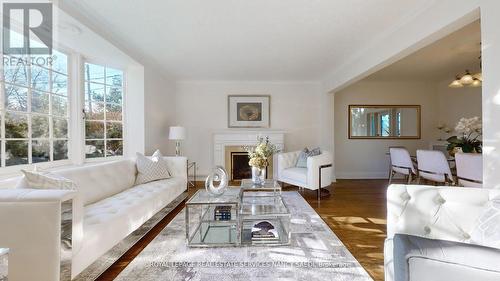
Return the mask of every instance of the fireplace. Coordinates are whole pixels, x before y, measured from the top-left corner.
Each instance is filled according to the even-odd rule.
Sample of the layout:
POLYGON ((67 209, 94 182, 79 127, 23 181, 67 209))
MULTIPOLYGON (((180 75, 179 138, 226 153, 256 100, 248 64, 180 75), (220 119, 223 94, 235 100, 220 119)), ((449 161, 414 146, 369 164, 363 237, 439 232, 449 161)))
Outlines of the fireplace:
POLYGON ((248 164, 249 161, 247 152, 231 152, 231 180, 238 180, 250 178, 252 173, 251 168, 248 164))
MULTIPOLYGON (((248 157, 248 153, 240 146, 226 146, 225 149, 226 159, 225 164, 226 162, 225 168, 228 173, 228 178, 232 181, 236 181, 244 179, 249 179, 252 177, 252 173, 251 168, 248 163, 249 161, 248 157)), ((266 178, 272 178, 272 174, 269 174, 269 171, 273 171, 273 159, 271 158, 269 162, 269 165, 266 170, 266 178)))
MULTIPOLYGON (((213 166, 221 166, 225 168, 228 174, 228 179, 233 179, 232 175, 231 158, 231 152, 241 152, 245 153, 245 164, 248 165, 248 159, 242 146, 250 146, 255 145, 259 136, 269 136, 270 141, 277 146, 280 150, 285 151, 284 140, 285 132, 276 130, 263 130, 259 131, 247 130, 232 130, 228 131, 222 131, 214 133, 213 142, 213 166)), ((270 179, 275 177, 278 171, 273 168, 274 157, 269 158, 269 164, 266 175, 270 179)), ((247 178, 251 178, 251 172, 250 172, 247 178)), ((251 171, 247 165, 247 168, 251 171)))

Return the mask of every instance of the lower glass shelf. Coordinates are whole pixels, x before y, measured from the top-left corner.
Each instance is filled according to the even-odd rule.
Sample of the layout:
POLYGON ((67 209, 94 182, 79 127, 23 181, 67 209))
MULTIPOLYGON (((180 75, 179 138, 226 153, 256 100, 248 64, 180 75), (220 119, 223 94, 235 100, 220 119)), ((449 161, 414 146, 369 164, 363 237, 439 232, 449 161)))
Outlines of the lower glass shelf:
POLYGON ((270 246, 274 245, 278 246, 285 245, 290 245, 290 239, 289 222, 286 218, 278 217, 279 218, 256 219, 244 219, 242 222, 241 245, 246 245, 259 246, 257 245, 270 246), (275 230, 277 237, 255 237, 252 233, 254 227, 257 223, 266 221, 273 225, 275 230))
POLYGON ((233 223, 228 223, 220 222, 214 223, 206 222, 202 222, 199 226, 199 228, 195 230, 188 242, 189 247, 200 247, 235 246, 239 245, 239 239, 237 229, 237 224, 233 223))

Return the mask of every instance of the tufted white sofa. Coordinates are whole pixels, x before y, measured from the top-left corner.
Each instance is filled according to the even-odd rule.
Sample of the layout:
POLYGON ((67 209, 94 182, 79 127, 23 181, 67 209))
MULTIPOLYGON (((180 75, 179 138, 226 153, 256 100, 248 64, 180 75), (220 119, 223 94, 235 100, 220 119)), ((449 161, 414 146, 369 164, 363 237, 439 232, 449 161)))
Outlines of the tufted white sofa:
MULTIPOLYGON (((139 227, 159 211, 183 193, 187 187, 186 157, 165 157, 172 177, 167 179, 134 186, 137 171, 134 159, 128 159, 88 166, 64 169, 53 172, 75 182, 78 190, 73 201, 73 220, 72 239, 73 253, 71 274, 73 278, 139 227)), ((13 189, 5 190, 0 189, 0 223, 2 227, 15 226, 16 222, 27 207, 24 203, 29 199, 31 209, 38 208, 44 213, 44 193, 55 192, 50 190, 13 189)), ((20 277, 11 280, 58 280, 53 271, 25 263, 10 263, 9 274, 20 277), (27 272, 26 268, 32 268, 27 272)), ((36 249, 29 251, 18 251, 27 243, 21 239, 14 239, 3 236, 0 232, 0 246, 11 248, 13 260, 31 261, 30 257, 36 249), (27 257, 16 256, 17 252, 27 257)), ((1 181, 0 187, 14 188, 20 178, 1 181)), ((40 235, 35 229, 31 236, 41 245, 45 243, 46 235, 40 235)), ((59 256, 43 255, 44 260, 58 260, 59 256)), ((39 218, 45 218, 42 213, 39 218)), ((39 260, 40 265, 44 263, 39 260)))
POLYGON ((320 180, 321 182, 321 187, 326 187, 331 184, 332 172, 332 157, 331 153, 327 151, 323 151, 320 155, 308 157, 307 160, 307 168, 296 167, 297 160, 301 151, 292 151, 294 152, 281 153, 277 154, 277 180, 296 186, 313 190, 318 190, 318 198, 319 196, 320 180), (323 166, 328 166, 324 168, 320 168, 323 166))
MULTIPOLYGON (((387 237, 384 247, 385 281, 400 281, 394 279, 394 264, 393 255, 394 247, 393 240, 396 234, 409 235, 438 240, 459 242, 469 244, 471 239, 471 233, 478 218, 486 208, 490 199, 500 196, 500 190, 494 189, 426 186, 418 185, 403 185, 393 184, 388 187, 387 194, 387 237)), ((458 280, 456 279, 445 279, 451 277, 433 276, 439 280, 458 280)), ((445 272, 443 266, 437 271, 445 272)), ((426 269, 431 270, 432 262, 426 269)), ((499 260, 498 252, 494 258, 499 260)), ((489 275, 492 271, 486 271, 489 275)), ((426 280, 430 280, 427 276, 426 280)))

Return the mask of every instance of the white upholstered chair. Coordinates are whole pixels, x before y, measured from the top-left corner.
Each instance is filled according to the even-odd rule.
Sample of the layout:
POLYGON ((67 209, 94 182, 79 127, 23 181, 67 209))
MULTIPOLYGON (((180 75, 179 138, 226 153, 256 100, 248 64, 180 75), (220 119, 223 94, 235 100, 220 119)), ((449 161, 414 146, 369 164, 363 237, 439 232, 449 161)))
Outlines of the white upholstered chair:
POLYGON ((390 147, 389 149, 391 165, 390 170, 389 183, 390 185, 395 174, 399 174, 404 175, 407 179, 409 185, 412 180, 417 173, 409 153, 405 148, 399 147, 390 147))
POLYGON ((418 174, 419 175, 418 179, 419 183, 422 178, 433 182, 440 183, 447 185, 450 184, 454 184, 454 181, 449 164, 443 152, 435 150, 417 150, 418 174))
POLYGON ((474 153, 455 153, 455 158, 457 173, 458 185, 466 187, 482 187, 482 174, 483 170, 482 159, 482 154, 474 153))
POLYGON ((293 151, 295 152, 279 153, 277 157, 277 180, 285 183, 312 190, 318 190, 318 199, 319 201, 321 192, 320 187, 326 187, 331 184, 332 172, 332 156, 330 152, 326 151, 322 151, 320 155, 308 157, 307 160, 307 168, 296 167, 297 160, 301 151, 293 151))
MULTIPOLYGON (((482 241, 474 241, 474 231, 482 214, 490 208, 491 200, 500 196, 500 190, 484 188, 471 188, 393 184, 388 187, 387 194, 387 237, 384 248, 385 280, 390 281, 408 280, 405 278, 399 279, 394 276, 395 255, 393 239, 396 234, 400 234, 465 243, 477 243, 482 241)), ((433 248, 426 250, 425 248, 412 257, 408 255, 403 262, 407 265, 411 264, 412 280, 500 280, 496 274, 494 278, 487 279, 483 276, 494 274, 489 270, 483 270, 490 260, 497 264, 495 267, 498 271, 500 261, 497 256, 479 255, 475 252, 467 251, 467 255, 453 256, 454 252, 460 254, 458 244, 455 252, 437 244, 433 248), (468 274, 470 269, 475 275, 471 278, 468 274), (445 276, 446 272, 451 272, 453 276, 445 276), (462 273, 462 278, 456 277, 462 273)), ((484 230, 490 232, 496 228, 494 224, 484 230)))

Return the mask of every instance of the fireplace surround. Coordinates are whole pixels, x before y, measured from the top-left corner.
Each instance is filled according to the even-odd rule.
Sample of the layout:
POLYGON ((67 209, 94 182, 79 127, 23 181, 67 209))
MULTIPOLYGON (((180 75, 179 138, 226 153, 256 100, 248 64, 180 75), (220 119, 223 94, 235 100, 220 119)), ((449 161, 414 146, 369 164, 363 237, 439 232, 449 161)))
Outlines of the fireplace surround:
MULTIPOLYGON (((258 131, 254 130, 229 130, 227 131, 222 131, 214 133, 213 140, 213 165, 215 166, 219 165, 223 167, 227 170, 229 179, 233 179, 231 168, 231 152, 238 153, 247 153, 243 150, 243 146, 249 146, 256 145, 258 137, 269 137, 270 142, 274 144, 283 152, 285 148, 284 143, 285 131, 269 130, 262 130, 258 131)), ((274 161, 275 156, 270 160, 270 164, 267 171, 267 178, 275 178, 276 172, 272 164, 278 162, 274 161)), ((248 157, 246 161, 248 164, 248 157)), ((251 174, 247 177, 250 178, 251 174)))

